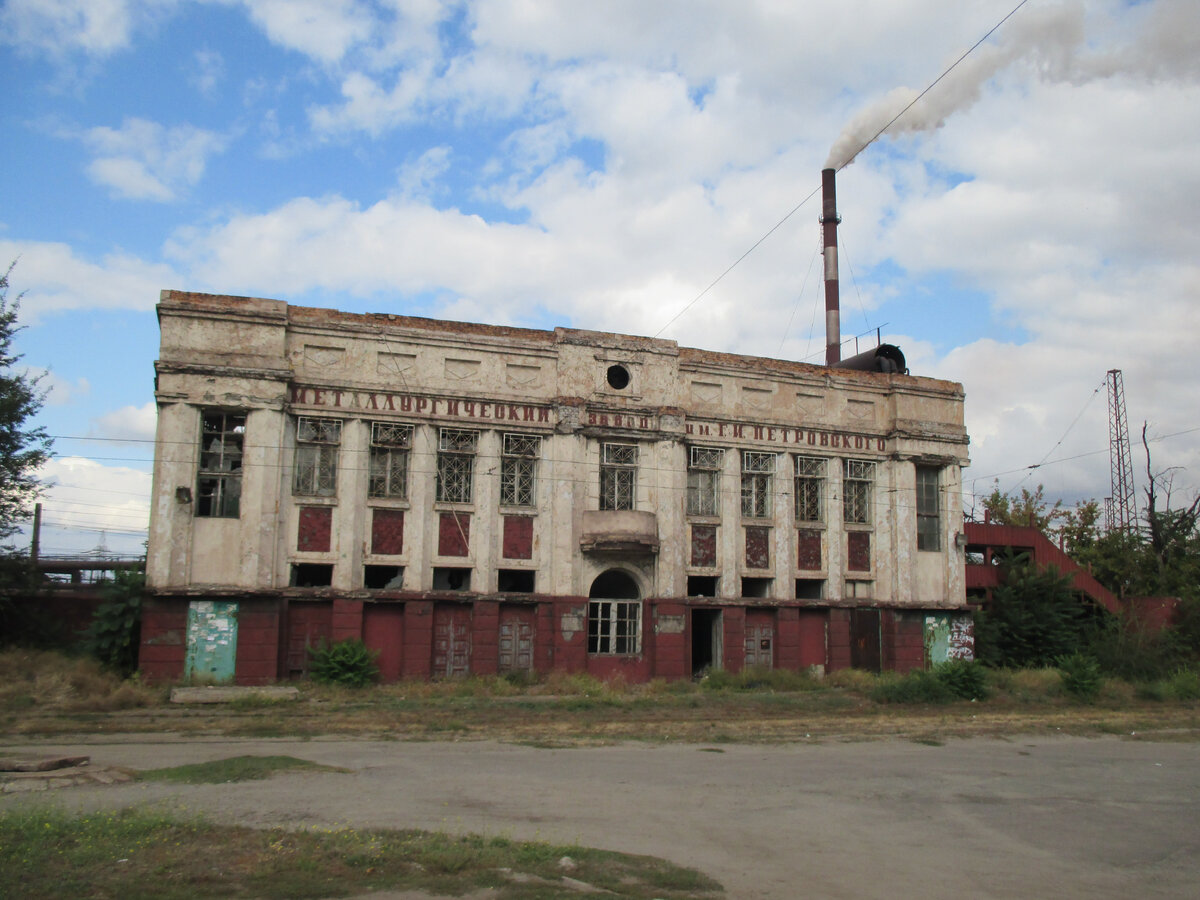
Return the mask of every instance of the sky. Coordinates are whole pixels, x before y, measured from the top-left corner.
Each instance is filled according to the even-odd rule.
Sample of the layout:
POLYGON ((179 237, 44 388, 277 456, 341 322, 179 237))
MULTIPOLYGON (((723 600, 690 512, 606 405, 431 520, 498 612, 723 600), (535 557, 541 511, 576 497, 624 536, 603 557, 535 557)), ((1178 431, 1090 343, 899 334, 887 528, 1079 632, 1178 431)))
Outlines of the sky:
POLYGON ((45 472, 42 553, 140 553, 146 536, 155 415, 152 366, 159 346, 155 306, 161 289, 267 297, 295 304, 547 328, 559 325, 669 338, 685 346, 822 363, 824 356, 819 214, 820 169, 837 166, 843 337, 872 346, 877 332, 904 350, 912 373, 962 382, 971 444, 964 509, 978 515, 986 493, 1037 487, 1069 504, 1110 495, 1108 370, 1121 369, 1138 497, 1145 488, 1144 423, 1155 470, 1169 477, 1175 505, 1200 490, 1200 4, 1183 0, 998 0, 597 0, 6 0, 0 8, 0 265, 14 260, 11 295, 24 291, 17 348, 48 394, 38 420, 56 440, 45 472), (883 135, 858 150, 916 98, 883 135))

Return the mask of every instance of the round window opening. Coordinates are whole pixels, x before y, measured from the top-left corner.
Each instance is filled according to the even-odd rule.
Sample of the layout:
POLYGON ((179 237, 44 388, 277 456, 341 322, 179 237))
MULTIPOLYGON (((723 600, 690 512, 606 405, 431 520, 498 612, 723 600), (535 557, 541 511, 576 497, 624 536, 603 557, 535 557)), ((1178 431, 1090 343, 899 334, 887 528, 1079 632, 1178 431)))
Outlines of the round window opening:
POLYGON ((621 390, 627 387, 630 382, 630 373, 623 365, 612 365, 607 370, 607 382, 610 387, 616 390, 621 390))

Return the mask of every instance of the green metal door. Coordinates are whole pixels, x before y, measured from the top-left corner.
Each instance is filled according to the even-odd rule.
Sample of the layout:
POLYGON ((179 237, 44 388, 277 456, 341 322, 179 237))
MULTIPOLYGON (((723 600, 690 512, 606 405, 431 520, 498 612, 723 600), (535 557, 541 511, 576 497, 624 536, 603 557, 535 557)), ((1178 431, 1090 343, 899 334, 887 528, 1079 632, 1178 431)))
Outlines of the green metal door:
POLYGON ((234 680, 236 660, 238 603, 234 601, 191 601, 188 611, 185 668, 184 677, 194 683, 230 683, 234 680))

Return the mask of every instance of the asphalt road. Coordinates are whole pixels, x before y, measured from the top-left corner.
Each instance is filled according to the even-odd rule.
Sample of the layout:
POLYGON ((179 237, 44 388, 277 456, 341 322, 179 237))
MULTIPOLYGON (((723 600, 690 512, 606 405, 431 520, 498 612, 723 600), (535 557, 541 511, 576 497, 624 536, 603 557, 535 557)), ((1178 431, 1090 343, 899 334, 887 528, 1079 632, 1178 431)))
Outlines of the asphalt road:
POLYGON ((1194 897, 1200 884, 1200 744, 1120 739, 1049 738, 973 739, 932 746, 900 741, 773 745, 624 745, 573 749, 545 749, 492 743, 254 740, 142 740, 132 736, 126 741, 0 745, 0 754, 90 754, 93 765, 151 768, 251 754, 284 754, 351 769, 351 774, 300 774, 235 785, 174 785, 151 783, 70 788, 41 794, 4 794, 0 806, 50 802, 87 809, 152 803, 204 812, 214 820, 252 825, 409 827, 478 832, 651 854, 701 869, 725 884, 730 898, 1194 897))

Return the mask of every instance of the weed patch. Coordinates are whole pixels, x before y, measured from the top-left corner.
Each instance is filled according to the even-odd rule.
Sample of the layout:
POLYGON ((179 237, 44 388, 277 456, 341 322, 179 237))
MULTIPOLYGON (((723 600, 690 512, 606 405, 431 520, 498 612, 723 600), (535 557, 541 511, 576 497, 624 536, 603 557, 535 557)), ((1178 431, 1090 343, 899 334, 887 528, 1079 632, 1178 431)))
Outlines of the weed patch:
POLYGON ((317 829, 308 831, 258 830, 242 827, 217 827, 199 819, 182 820, 138 810, 71 816, 62 811, 35 810, 0 811, 0 870, 5 873, 6 889, 29 900, 67 896, 154 898, 161 900, 247 896, 266 898, 333 897, 384 891, 418 890, 441 895, 457 895, 488 888, 501 900, 568 894, 559 860, 570 857, 572 879, 631 898, 713 898, 723 894, 720 885, 695 870, 681 868, 663 860, 585 848, 416 831, 317 829))
POLYGON ((343 772, 347 770, 318 764, 288 756, 241 756, 217 761, 141 771, 137 776, 140 781, 165 781, 192 784, 226 783, 266 779, 279 772, 298 770, 343 772))

